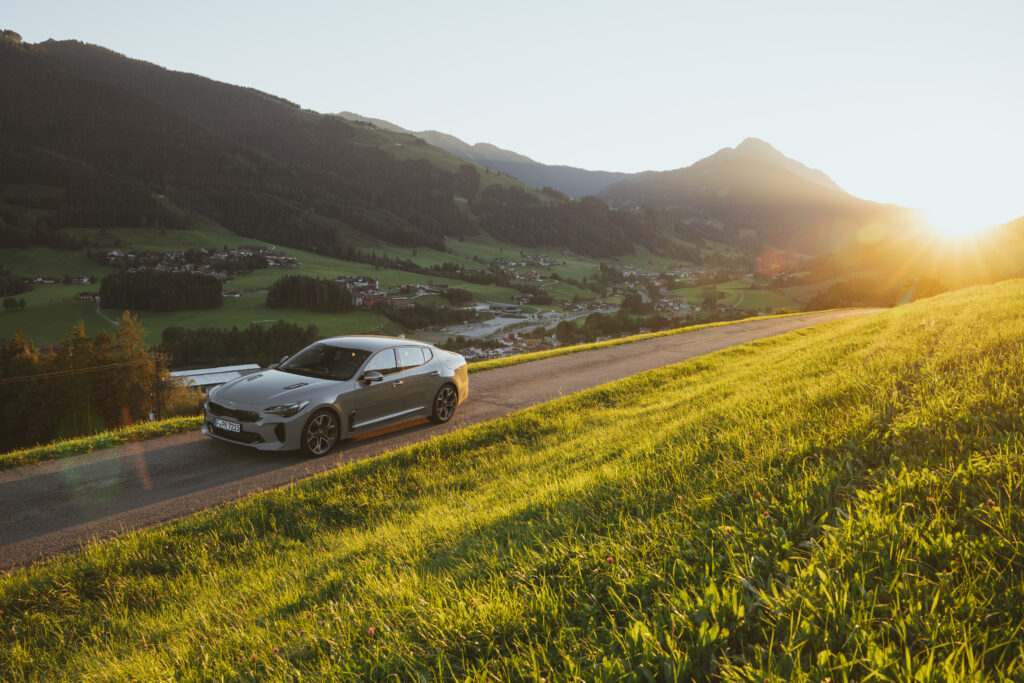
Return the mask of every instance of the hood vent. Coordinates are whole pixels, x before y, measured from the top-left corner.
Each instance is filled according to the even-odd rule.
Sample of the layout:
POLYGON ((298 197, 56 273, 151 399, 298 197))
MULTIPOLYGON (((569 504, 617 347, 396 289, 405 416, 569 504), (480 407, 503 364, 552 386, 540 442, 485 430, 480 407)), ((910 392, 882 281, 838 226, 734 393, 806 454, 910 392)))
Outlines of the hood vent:
POLYGON ((294 384, 285 387, 281 390, 287 391, 288 390, 296 389, 307 385, 309 384, 305 382, 302 382, 294 384))
POLYGON ((262 373, 258 373, 258 374, 251 375, 247 377, 246 377, 245 381, 247 382, 252 381, 258 379, 262 377, 262 373))

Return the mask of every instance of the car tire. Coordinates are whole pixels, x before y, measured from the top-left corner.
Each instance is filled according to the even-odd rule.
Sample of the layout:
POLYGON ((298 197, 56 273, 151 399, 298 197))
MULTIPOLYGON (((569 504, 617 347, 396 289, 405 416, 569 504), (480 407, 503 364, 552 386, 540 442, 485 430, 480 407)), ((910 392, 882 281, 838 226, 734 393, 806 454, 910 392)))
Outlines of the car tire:
POLYGON ((458 403, 458 393, 456 387, 450 383, 446 383, 439 388, 432 402, 432 411, 429 419, 434 423, 442 424, 450 420, 454 414, 458 403))
POLYGON ((309 457, 321 457, 329 453, 332 448, 338 443, 340 434, 340 424, 337 416, 331 409, 321 409, 310 416, 304 425, 301 436, 301 449, 309 457))

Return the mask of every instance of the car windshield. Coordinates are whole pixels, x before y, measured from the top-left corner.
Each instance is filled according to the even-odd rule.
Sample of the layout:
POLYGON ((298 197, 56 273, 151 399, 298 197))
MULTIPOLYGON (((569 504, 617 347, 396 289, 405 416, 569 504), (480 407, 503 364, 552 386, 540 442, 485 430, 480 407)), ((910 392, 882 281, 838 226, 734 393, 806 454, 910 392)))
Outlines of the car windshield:
POLYGON ((350 380, 369 355, 367 351, 355 349, 337 347, 321 343, 314 343, 300 351, 279 366, 279 370, 301 375, 338 380, 350 380))

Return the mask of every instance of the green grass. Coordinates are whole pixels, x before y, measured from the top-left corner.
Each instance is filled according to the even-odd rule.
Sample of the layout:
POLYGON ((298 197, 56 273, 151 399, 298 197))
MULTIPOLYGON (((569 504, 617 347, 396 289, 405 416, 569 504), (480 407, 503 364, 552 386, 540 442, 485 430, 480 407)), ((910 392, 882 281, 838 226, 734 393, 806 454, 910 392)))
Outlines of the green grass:
POLYGON ((805 301, 809 299, 816 293, 824 290, 834 284, 851 279, 874 276, 876 273, 869 271, 858 271, 849 274, 836 277, 805 285, 797 285, 784 288, 781 291, 786 295, 798 300, 805 301))
POLYGON ((115 430, 104 431, 95 435, 57 441, 49 444, 8 452, 0 455, 0 470, 16 467, 46 460, 65 458, 115 446, 131 442, 141 441, 198 429, 202 422, 201 416, 171 418, 153 422, 140 422, 115 430))
MULTIPOLYGON (((764 320, 802 315, 802 313, 792 313, 767 316, 761 316, 739 320, 709 323, 622 337, 603 341, 572 345, 478 362, 469 365, 469 372, 473 373, 530 362, 537 360, 621 345, 644 340, 687 333, 708 328, 723 326, 754 320, 764 320)), ((584 324, 585 316, 571 321, 579 326, 584 324)))
MULTIPOLYGON (((270 309, 265 307, 265 295, 248 293, 237 299, 226 298, 220 308, 202 311, 138 312, 151 344, 158 344, 165 327, 180 326, 189 328, 246 326, 255 321, 284 319, 300 325, 315 324, 324 336, 359 333, 397 334, 403 329, 376 312, 360 311, 338 315, 291 309, 270 309)), ((97 283, 88 285, 37 285, 35 290, 18 296, 27 300, 25 311, 0 312, 0 338, 10 337, 18 328, 38 345, 57 344, 80 320, 85 321, 89 333, 94 334, 103 329, 110 331, 114 328, 96 314, 94 303, 73 301, 74 295, 85 290, 98 291, 97 283)), ((341 275, 365 275, 378 278, 385 289, 408 283, 442 284, 469 290, 477 300, 511 303, 518 292, 510 288, 479 285, 443 278, 430 277, 340 260, 299 250, 286 249, 302 261, 299 269, 267 268, 236 278, 225 285, 227 289, 265 289, 282 276, 296 273, 333 279, 341 275)), ((55 265, 80 267, 68 270, 69 274, 90 274, 99 276, 113 270, 91 262, 82 254, 60 250, 33 248, 24 250, 5 250, 0 253, 18 274, 64 274, 55 265)), ((103 313, 115 321, 122 311, 104 308, 103 313)))
MULTIPOLYGON (((67 457, 118 444, 127 440, 138 441, 178 432, 196 430, 199 426, 199 416, 151 423, 139 423, 123 429, 100 433, 91 436, 59 441, 26 449, 0 454, 0 471, 14 467, 44 460, 67 457)), ((468 364, 470 374, 496 368, 509 366, 557 356, 613 346, 648 339, 693 331, 706 328, 732 324, 739 321, 727 321, 632 336, 599 342, 569 346, 468 364)), ((429 336, 438 336, 437 343, 444 341, 445 334, 419 335, 422 340, 430 341, 429 336)), ((360 316, 360 313, 332 317, 344 318, 350 315, 360 316)), ((582 325, 583 318, 573 321, 582 325)))
MULTIPOLYGON (((300 265, 297 269, 266 268, 229 280, 229 289, 265 289, 285 275, 297 274, 334 279, 341 275, 374 277, 379 280, 382 288, 392 288, 403 284, 414 283, 462 288, 471 291, 478 300, 511 303, 518 292, 510 288, 472 284, 447 278, 419 275, 393 269, 381 268, 366 264, 341 260, 296 249, 282 248, 285 252, 298 258, 300 265)), ((394 256, 392 248, 388 248, 388 253, 394 256)), ((385 250, 381 248, 377 252, 383 254, 385 250)))
MULTIPOLYGON (((147 340, 150 345, 159 345, 163 330, 170 326, 229 328, 236 326, 243 328, 254 322, 272 323, 280 319, 303 326, 312 324, 317 326, 322 336, 365 333, 396 334, 404 330, 377 312, 361 310, 343 314, 322 313, 297 309, 270 309, 265 306, 265 294, 246 294, 239 298, 225 298, 220 308, 205 310, 164 312, 142 311, 136 313, 147 333, 147 340)), ((114 332, 114 325, 97 315, 93 301, 74 301, 72 297, 80 291, 96 286, 38 285, 36 289, 19 296, 26 299, 26 310, 0 311, 0 338, 9 338, 18 329, 38 346, 54 344, 70 334, 72 327, 80 321, 85 321, 87 333, 92 336, 103 330, 114 332)), ((123 312, 119 309, 103 308, 103 313, 115 321, 123 312)))
POLYGON ((26 309, 0 312, 0 338, 9 338, 19 329, 38 346, 54 344, 70 334, 74 325, 81 321, 85 321, 87 334, 93 336, 103 330, 114 332, 114 326, 96 314, 94 301, 74 301, 73 297, 79 292, 85 290, 97 291, 97 285, 36 285, 34 290, 17 296, 26 300, 26 309))
MULTIPOLYGON (((163 329, 174 326, 181 326, 189 328, 212 327, 217 328, 246 327, 254 322, 264 322, 269 325, 280 319, 301 326, 316 325, 322 337, 350 334, 396 334, 403 331, 402 327, 373 311, 360 310, 342 314, 323 313, 298 309, 272 309, 265 306, 266 297, 262 294, 246 294, 238 298, 225 298, 221 307, 207 310, 163 312, 141 311, 136 314, 147 333, 147 341, 152 345, 160 344, 163 329)), ((120 309, 103 309, 109 317, 116 319, 122 314, 120 309)))
MULTIPOLYGON (((0 249, 0 261, 14 274, 26 277, 49 276, 60 279, 65 275, 75 276, 80 275, 87 275, 99 278, 116 270, 108 266, 101 265, 91 259, 83 252, 43 247, 33 247, 21 249, 0 249)), ((78 290, 98 289, 96 285, 78 286, 78 290)))
MULTIPOLYGON (((750 311, 768 311, 783 308, 797 308, 801 305, 796 299, 786 293, 774 290, 748 289, 745 283, 734 281, 719 284, 714 287, 726 295, 718 302, 750 311)), ((704 295, 704 287, 685 287, 671 290, 672 294, 682 297, 691 305, 698 306, 703 303, 704 295)))
POLYGON ((0 677, 11 679, 366 679, 471 678, 806 680, 902 680, 1019 679, 1024 673, 1020 635, 1024 622, 1024 413, 1024 282, 964 290, 874 315, 818 326, 636 376, 203 513, 6 575, 0 582, 0 677))

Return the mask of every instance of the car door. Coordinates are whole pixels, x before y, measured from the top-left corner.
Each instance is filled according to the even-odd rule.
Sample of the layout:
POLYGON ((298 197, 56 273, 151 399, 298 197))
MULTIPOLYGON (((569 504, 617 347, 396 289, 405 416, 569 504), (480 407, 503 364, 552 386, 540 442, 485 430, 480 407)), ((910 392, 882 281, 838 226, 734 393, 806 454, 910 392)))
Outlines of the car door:
POLYGON ((378 352, 369 360, 360 373, 360 377, 370 371, 380 372, 384 377, 381 381, 370 383, 357 380, 356 387, 353 392, 353 411, 350 424, 353 429, 361 429, 381 425, 399 417, 409 409, 404 407, 403 392, 404 382, 401 377, 401 367, 398 361, 395 349, 392 347, 378 352))
POLYGON ((423 412, 430 406, 439 373, 431 370, 429 363, 431 352, 422 346, 399 346, 397 350, 402 369, 401 376, 404 382, 405 395, 403 399, 408 405, 410 409, 419 412, 423 412))

